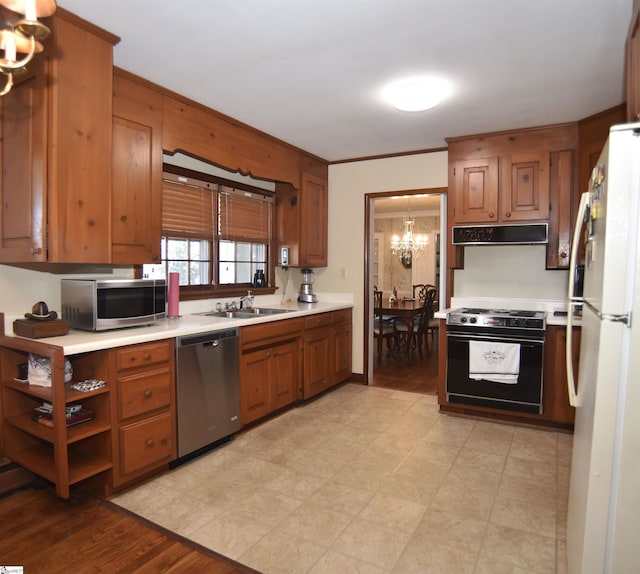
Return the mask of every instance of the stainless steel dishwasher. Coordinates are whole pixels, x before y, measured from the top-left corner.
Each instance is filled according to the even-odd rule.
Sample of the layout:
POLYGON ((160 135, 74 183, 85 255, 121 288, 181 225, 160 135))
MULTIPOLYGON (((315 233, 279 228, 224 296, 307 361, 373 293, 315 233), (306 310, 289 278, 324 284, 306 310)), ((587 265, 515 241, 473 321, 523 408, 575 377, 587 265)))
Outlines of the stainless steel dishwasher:
POLYGON ((237 328, 220 331, 176 338, 177 410, 178 458, 184 457, 228 436, 240 429, 239 349, 237 328))

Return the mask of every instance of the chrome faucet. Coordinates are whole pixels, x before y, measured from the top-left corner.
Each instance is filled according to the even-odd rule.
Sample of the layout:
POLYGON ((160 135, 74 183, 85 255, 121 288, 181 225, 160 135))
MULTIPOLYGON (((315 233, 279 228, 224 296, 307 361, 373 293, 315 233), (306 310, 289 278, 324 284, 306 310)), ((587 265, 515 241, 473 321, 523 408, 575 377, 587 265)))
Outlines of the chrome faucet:
POLYGON ((254 297, 251 292, 250 290, 249 290, 246 295, 240 298, 240 309, 246 308, 244 306, 245 301, 247 302, 246 307, 247 309, 251 309, 253 307, 253 303, 254 297))

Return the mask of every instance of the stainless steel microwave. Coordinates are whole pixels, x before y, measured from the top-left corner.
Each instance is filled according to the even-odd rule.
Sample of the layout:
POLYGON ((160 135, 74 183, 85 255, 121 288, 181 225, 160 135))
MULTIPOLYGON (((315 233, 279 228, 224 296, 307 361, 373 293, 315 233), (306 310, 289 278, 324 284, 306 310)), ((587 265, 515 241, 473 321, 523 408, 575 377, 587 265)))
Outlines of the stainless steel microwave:
POLYGON ((98 331, 151 324, 166 316, 166 280, 142 279, 61 279, 61 306, 63 318, 68 321, 71 328, 94 331, 98 331))

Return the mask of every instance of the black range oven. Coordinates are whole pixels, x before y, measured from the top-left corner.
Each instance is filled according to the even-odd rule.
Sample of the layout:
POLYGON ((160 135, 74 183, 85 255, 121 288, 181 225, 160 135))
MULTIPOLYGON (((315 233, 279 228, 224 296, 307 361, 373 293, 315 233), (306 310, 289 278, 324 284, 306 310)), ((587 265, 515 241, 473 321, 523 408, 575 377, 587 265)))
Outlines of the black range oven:
POLYGON ((456 403, 489 407, 528 413, 542 413, 543 372, 545 329, 545 312, 536 311, 462 308, 450 311, 447 316, 447 373, 446 382, 447 400, 451 403, 456 403))

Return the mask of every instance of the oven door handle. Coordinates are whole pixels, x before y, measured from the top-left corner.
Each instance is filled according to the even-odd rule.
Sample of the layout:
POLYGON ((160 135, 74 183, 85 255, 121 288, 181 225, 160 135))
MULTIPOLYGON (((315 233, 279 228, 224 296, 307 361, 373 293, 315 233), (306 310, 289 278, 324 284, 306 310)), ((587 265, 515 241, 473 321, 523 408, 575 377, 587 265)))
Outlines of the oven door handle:
POLYGON ((544 339, 538 339, 522 338, 499 335, 473 334, 459 333, 448 333, 446 337, 453 339, 458 339, 482 341, 482 340, 491 341, 495 341, 507 343, 530 343, 534 345, 544 345, 544 339))

